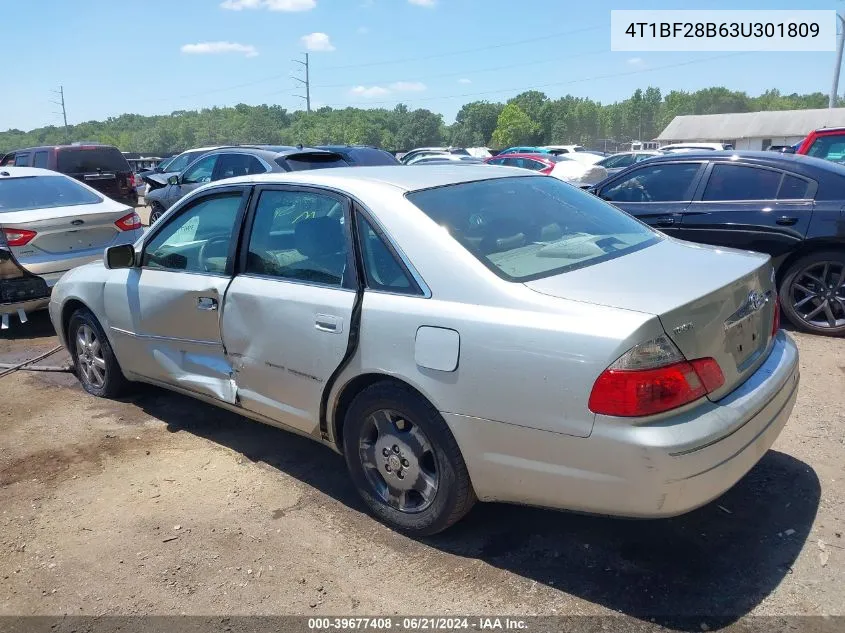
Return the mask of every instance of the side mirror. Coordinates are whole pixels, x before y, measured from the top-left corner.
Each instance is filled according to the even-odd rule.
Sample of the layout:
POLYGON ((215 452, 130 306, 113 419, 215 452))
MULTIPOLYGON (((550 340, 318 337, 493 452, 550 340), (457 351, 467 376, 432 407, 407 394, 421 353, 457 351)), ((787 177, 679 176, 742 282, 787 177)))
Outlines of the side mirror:
POLYGON ((178 185, 180 184, 178 175, 171 175, 168 179, 168 181, 167 181, 169 185, 178 185))
POLYGON ((135 250, 133 244, 124 244, 108 247, 105 251, 104 261, 107 269, 122 269, 134 267, 135 262, 135 250))

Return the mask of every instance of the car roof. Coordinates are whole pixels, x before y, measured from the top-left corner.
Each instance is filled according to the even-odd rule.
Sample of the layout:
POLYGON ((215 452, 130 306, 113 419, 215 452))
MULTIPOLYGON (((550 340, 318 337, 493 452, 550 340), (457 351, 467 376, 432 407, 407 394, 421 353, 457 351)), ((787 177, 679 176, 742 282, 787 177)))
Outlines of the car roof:
POLYGON ((501 154, 491 157, 487 160, 498 158, 530 158, 540 160, 552 161, 554 155, 548 153, 528 152, 511 152, 506 154, 501 154))
POLYGON ((316 153, 320 154, 333 153, 327 150, 314 147, 304 146, 290 146, 268 145, 254 144, 256 145, 239 145, 226 148, 227 149, 252 150, 256 150, 268 152, 280 156, 284 156, 301 153, 316 153))
POLYGON ((40 176, 57 176, 66 177, 64 174, 51 170, 29 167, 2 166, 4 167, 0 167, 0 178, 6 179, 7 178, 25 177, 40 176))
POLYGON ((835 174, 845 176, 845 166, 826 160, 798 154, 786 154, 768 151, 705 150, 671 154, 658 155, 646 162, 649 166, 663 162, 680 162, 692 160, 704 160, 726 162, 740 159, 744 162, 748 162, 775 167, 809 175, 818 169, 835 174))
POLYGON ((470 165, 443 164, 417 167, 403 165, 352 167, 343 167, 293 172, 275 172, 236 177, 220 181, 224 186, 240 183, 280 183, 308 184, 341 189, 348 189, 365 184, 387 186, 405 191, 414 191, 468 182, 523 175, 531 175, 530 171, 501 168, 482 164, 470 165))

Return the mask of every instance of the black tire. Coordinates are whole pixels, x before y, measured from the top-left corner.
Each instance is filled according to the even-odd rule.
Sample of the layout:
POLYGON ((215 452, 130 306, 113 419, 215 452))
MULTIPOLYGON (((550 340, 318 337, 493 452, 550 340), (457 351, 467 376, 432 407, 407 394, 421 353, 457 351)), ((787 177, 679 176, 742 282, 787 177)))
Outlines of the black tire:
POLYGON ((128 383, 123 374, 104 331, 95 317, 88 309, 80 308, 73 313, 69 322, 67 334, 67 345, 73 361, 75 372, 83 388, 89 393, 98 397, 107 398, 113 398, 119 396, 125 389, 128 383), (96 372, 90 366, 93 362, 89 359, 93 354, 86 357, 77 340, 83 333, 83 339, 86 332, 90 332, 96 338, 99 357, 103 362, 103 367, 96 372), (102 371, 102 382, 98 381, 90 376, 99 375, 102 371))
POLYGON ((796 329, 805 332, 829 336, 845 336, 845 279, 840 275, 845 275, 845 253, 834 251, 819 251, 801 257, 791 264, 782 280, 779 291, 779 297, 783 315, 796 329), (812 280, 819 279, 825 270, 825 265, 829 266, 824 288, 812 280), (811 319, 806 318, 818 307, 822 307, 822 312, 811 319), (833 317, 832 323, 824 306, 826 302, 833 317), (808 298, 811 294, 817 295, 816 299, 808 298), (810 295, 801 289, 811 290, 810 295), (806 303, 801 304, 806 298, 806 303))
POLYGON ((151 209, 149 217, 149 225, 151 225, 157 220, 165 213, 165 209, 157 202, 153 202, 149 205, 151 209))
MULTIPOLYGON (((375 516, 388 525, 411 536, 427 536, 445 530, 467 514, 476 501, 466 466, 456 441, 442 417, 432 405, 409 387, 394 382, 387 381, 374 384, 357 395, 347 411, 343 427, 343 448, 351 478, 363 500, 375 516), (367 433, 372 414, 386 410, 401 414, 403 427, 407 425, 403 418, 423 432, 431 448, 426 457, 436 473, 437 487, 428 505, 420 511, 407 512, 391 506, 384 500, 371 480, 373 469, 367 474, 361 452, 362 441, 367 433)), ((403 431, 397 430, 400 438, 403 431)))

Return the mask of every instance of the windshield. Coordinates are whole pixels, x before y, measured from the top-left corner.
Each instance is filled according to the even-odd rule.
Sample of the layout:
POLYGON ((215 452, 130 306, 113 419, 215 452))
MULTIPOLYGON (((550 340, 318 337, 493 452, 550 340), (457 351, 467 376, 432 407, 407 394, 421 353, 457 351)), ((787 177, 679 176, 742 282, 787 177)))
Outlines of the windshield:
POLYGON ((159 163, 157 167, 161 172, 167 171, 167 167, 175 160, 175 157, 171 157, 164 160, 159 163))
POLYGON ((276 162, 281 165, 286 162, 291 171, 297 171, 348 166, 348 163, 337 154, 331 153, 301 153, 283 157, 277 158, 276 162))
POLYGON ((499 276, 510 281, 530 281, 605 261, 647 246, 659 240, 658 234, 629 216, 596 197, 555 178, 539 176, 502 178, 451 185, 407 194, 408 199, 436 222, 445 228, 466 249, 499 276))
POLYGON ((61 148, 57 154, 57 171, 64 173, 80 173, 102 171, 117 171, 126 172, 131 170, 125 157, 115 147, 98 147, 94 148, 61 148))
POLYGON ((39 176, 4 179, 0 179, 0 213, 27 210, 100 203, 102 198, 68 177, 58 176, 39 176))
POLYGON ((185 170, 185 168, 197 158, 207 152, 203 151, 190 151, 179 155, 173 159, 171 161, 166 167, 166 172, 181 172, 185 170))

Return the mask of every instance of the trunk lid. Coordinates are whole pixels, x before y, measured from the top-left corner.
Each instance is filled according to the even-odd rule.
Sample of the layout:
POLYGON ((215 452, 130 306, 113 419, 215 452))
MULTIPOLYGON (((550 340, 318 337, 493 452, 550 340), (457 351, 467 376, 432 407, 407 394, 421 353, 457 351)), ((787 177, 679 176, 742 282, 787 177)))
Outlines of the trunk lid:
POLYGON ((526 283, 532 290, 549 295, 658 315, 666 333, 688 360, 711 357, 719 363, 725 378, 724 386, 707 396, 715 401, 731 392, 753 373, 765 359, 771 346, 776 294, 773 270, 767 255, 698 245, 666 238, 655 245, 618 258, 562 274, 526 283))

